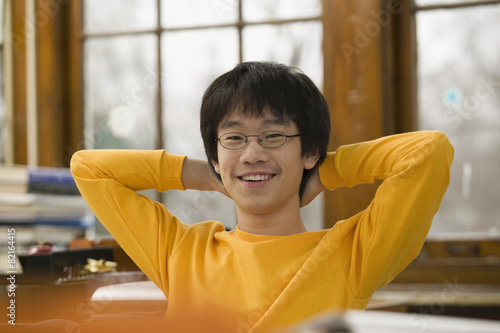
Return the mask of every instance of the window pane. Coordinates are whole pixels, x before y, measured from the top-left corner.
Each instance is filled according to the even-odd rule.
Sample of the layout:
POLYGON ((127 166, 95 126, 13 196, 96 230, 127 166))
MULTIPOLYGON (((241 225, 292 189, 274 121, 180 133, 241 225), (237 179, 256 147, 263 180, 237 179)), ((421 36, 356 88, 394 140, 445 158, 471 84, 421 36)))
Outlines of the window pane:
POLYGON ((419 100, 419 128, 424 129, 440 129, 447 134, 455 148, 455 157, 452 169, 451 183, 430 234, 450 231, 459 232, 498 232, 500 225, 500 206, 497 201, 500 196, 500 120, 500 44, 498 42, 498 33, 500 29, 500 5, 469 8, 418 12, 417 16, 419 100))
POLYGON ((120 148, 153 149, 155 140, 155 97, 157 89, 156 46, 156 37, 152 35, 109 38, 95 38, 85 41, 85 110, 86 120, 85 139, 87 148, 120 148))
POLYGON ((0 163, 4 163, 6 158, 5 154, 7 134, 7 130, 6 115, 4 93, 4 72, 3 67, 4 63, 3 56, 4 29, 4 1, 0 0, 0 163))
POLYGON ((237 21, 238 17, 238 0, 185 0, 181 1, 171 0, 162 0, 161 4, 162 26, 167 27, 179 27, 233 23, 237 21))
POLYGON ((280 19, 287 19, 301 17, 312 17, 321 15, 322 11, 321 0, 243 0, 243 18, 247 21, 256 21, 280 19))
POLYGON ((314 81, 318 87, 322 88, 323 76, 322 32, 322 26, 321 22, 311 21, 313 22, 301 22, 289 24, 248 26, 243 31, 243 52, 245 61, 253 61, 262 60, 279 62, 291 66, 298 67, 314 81))
POLYGON ((7 130, 8 131, 7 127, 6 112, 5 108, 4 87, 4 76, 3 63, 4 65, 3 58, 3 49, 4 48, 0 47, 0 163, 5 163, 6 154, 5 149, 6 151, 7 130))
MULTIPOLYGON (((163 123, 165 144, 165 148, 169 153, 186 154, 193 158, 206 159, 199 129, 199 109, 202 96, 206 88, 215 78, 233 68, 238 61, 238 40, 237 29, 227 28, 165 33, 162 48, 164 52, 163 62, 165 71, 164 89, 163 93, 164 99, 163 123)), ((167 206, 183 221, 190 223, 198 222, 209 219, 214 219, 222 221, 228 226, 235 226, 234 212, 231 200, 215 193, 170 191, 166 193, 167 206)))
POLYGON ((115 32, 122 31, 142 30, 155 29, 157 25, 157 15, 156 0, 107 0, 103 1, 99 0, 84 0, 84 32, 89 33, 115 32))
POLYGON ((4 8, 5 7, 4 0, 0 0, 0 44, 3 44, 4 42, 4 27, 5 23, 4 8))

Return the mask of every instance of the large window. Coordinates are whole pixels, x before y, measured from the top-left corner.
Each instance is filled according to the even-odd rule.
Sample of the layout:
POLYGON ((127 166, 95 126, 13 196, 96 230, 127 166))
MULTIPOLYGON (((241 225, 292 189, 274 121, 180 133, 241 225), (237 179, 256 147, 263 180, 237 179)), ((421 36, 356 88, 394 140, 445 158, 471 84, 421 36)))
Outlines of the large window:
POLYGON ((440 129, 447 134, 455 148, 455 157, 452 169, 451 182, 440 210, 436 216, 431 235, 453 232, 463 233, 469 237, 475 233, 499 236, 500 229, 500 91, 500 1, 456 1, 416 0, 416 17, 418 60, 418 116, 420 129, 440 129))
MULTIPOLYGON (((500 79, 498 36, 500 29, 500 0, 365 0, 362 4, 332 0, 189 0, 90 0, 52 1, 53 6, 46 6, 46 1, 36 1, 34 8, 23 8, 32 2, 11 1, 10 36, 20 36, 19 53, 7 52, 0 37, 0 57, 8 56, 13 66, 0 62, 0 78, 11 77, 9 84, 0 86, 0 158, 26 165, 35 150, 39 165, 67 165, 73 151, 81 148, 165 149, 170 152, 205 158, 198 127, 198 109, 203 91, 212 80, 242 60, 273 60, 301 68, 322 88, 331 108, 333 125, 331 148, 388 134, 419 129, 441 129, 449 136, 456 150, 450 185, 431 231, 431 235, 453 232, 496 234, 500 226, 499 183, 499 165, 500 79), (9 153, 5 154, 6 113, 10 132, 9 153), (39 18, 38 25, 26 26, 28 13, 39 18), (36 135, 25 125, 39 118, 36 135), (341 45, 351 45, 348 57, 341 45), (7 109, 2 88, 7 88, 7 109), (37 117, 27 116, 30 109, 37 117)), ((232 228, 236 219, 229 199, 209 193, 173 191, 162 196, 152 192, 187 223, 218 218, 232 228)), ((360 211, 373 199, 373 191, 358 187, 325 193, 325 207, 321 206, 322 197, 305 211, 309 229, 316 229, 324 225, 329 226, 360 211)))
MULTIPOLYGON (((270 60, 301 68, 321 89, 323 78, 322 28, 321 18, 322 9, 320 0, 258 0, 217 0, 213 1, 197 0, 116 0, 110 1, 84 0, 84 90, 85 138, 86 148, 165 149, 171 153, 186 154, 194 158, 205 158, 199 127, 199 106, 204 89, 218 76, 234 67, 238 62, 253 60, 270 60)), ((236 218, 229 199, 217 194, 171 191, 162 198, 181 220, 191 223, 209 219, 220 219, 229 227, 234 227, 236 218)), ((323 226, 321 202, 320 198, 303 211, 309 229, 317 229, 323 226)))
POLYGON ((5 5, 3 0, 0 0, 0 163, 4 163, 6 155, 7 126, 5 102, 4 87, 5 80, 4 77, 5 76, 4 69, 4 34, 5 18, 4 7, 5 5))

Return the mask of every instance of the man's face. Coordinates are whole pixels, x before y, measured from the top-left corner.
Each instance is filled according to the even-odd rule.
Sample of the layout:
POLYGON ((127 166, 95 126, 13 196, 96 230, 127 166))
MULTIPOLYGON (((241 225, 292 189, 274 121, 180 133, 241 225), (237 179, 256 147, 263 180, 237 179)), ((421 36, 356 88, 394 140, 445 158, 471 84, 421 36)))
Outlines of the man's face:
MULTIPOLYGON (((259 144, 257 137, 249 137, 247 145, 242 148, 234 150, 227 149, 218 144, 218 163, 214 163, 215 171, 219 174, 226 189, 236 204, 237 208, 256 214, 266 214, 283 208, 300 205, 299 190, 304 168, 309 169, 313 168, 318 158, 302 156, 300 136, 288 138, 285 144, 276 148, 268 148, 259 144)), ((220 124, 218 130, 218 138, 227 133, 235 132, 247 135, 258 135, 267 131, 279 131, 289 135, 300 134, 295 123, 291 122, 282 122, 269 111, 265 111, 262 116, 257 117, 245 115, 239 112, 234 112, 228 115, 220 124)))

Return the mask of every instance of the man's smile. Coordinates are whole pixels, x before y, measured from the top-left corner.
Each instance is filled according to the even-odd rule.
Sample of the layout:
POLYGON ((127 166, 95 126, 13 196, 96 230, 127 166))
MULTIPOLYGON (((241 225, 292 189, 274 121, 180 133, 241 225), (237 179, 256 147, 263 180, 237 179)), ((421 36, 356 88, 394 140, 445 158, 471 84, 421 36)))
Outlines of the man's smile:
POLYGON ((238 177, 241 179, 245 181, 257 182, 270 179, 270 178, 274 177, 274 175, 268 174, 259 174, 257 175, 249 175, 238 177))

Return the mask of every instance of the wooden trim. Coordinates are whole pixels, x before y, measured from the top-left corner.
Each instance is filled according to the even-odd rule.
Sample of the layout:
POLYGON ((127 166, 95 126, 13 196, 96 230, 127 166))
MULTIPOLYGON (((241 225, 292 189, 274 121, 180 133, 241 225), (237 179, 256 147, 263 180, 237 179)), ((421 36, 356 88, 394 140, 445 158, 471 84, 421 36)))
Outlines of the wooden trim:
POLYGON ((73 152, 83 148, 83 87, 82 48, 80 36, 82 27, 81 10, 81 1, 71 1, 66 4, 60 4, 55 0, 37 0, 35 10, 42 23, 37 25, 36 44, 37 73, 38 125, 38 164, 42 166, 63 167, 68 167, 73 152))
POLYGON ((73 0, 63 7, 65 14, 65 24, 68 28, 67 40, 69 59, 66 80, 69 86, 68 117, 68 123, 67 130, 68 130, 66 147, 64 152, 65 156, 64 164, 69 165, 72 156, 74 152, 85 148, 84 127, 84 87, 83 56, 83 43, 81 38, 83 30, 83 11, 82 0, 73 0))
POLYGON ((44 6, 49 5, 53 5, 53 0, 48 1, 38 0, 35 3, 35 12, 43 24, 37 24, 36 41, 36 75, 38 116, 38 151, 43 153, 38 155, 38 164, 42 166, 57 166, 62 163, 62 159, 60 145, 65 142, 64 134, 61 129, 66 120, 61 103, 62 95, 62 74, 58 63, 65 60, 59 57, 59 50, 61 43, 60 26, 57 20, 60 15, 53 15, 45 10, 44 6))
MULTIPOLYGON (((484 258, 489 259, 496 258, 500 261, 500 239, 485 238, 484 239, 472 240, 452 240, 427 240, 422 248, 421 255, 424 259, 423 260, 431 258, 462 258, 466 257, 471 258, 484 258)), ((500 280, 498 280, 498 281, 500 285, 500 280)))
POLYGON ((13 106, 12 117, 13 115, 12 129, 14 141, 13 144, 13 163, 23 165, 28 164, 27 151, 27 111, 26 88, 27 84, 26 79, 26 50, 27 32, 24 19, 26 14, 25 1, 12 1, 12 33, 10 37, 12 45, 13 79, 13 106))
MULTIPOLYGON (((324 52, 324 94, 330 107, 332 126, 332 132, 330 142, 330 150, 335 150, 341 145, 378 138, 388 133, 388 126, 384 111, 382 51, 382 28, 372 13, 379 13, 381 9, 379 0, 323 0, 324 52)), ((367 206, 373 198, 377 185, 362 185, 352 189, 340 188, 332 192, 325 192, 325 227, 331 227, 338 221, 349 217, 359 212, 367 206)))
POLYGON ((5 108, 5 123, 0 125, 0 129, 6 132, 2 134, 5 141, 1 143, 5 150, 2 163, 12 164, 14 161, 13 143, 14 145, 13 126, 13 57, 12 18, 12 6, 10 0, 6 0, 4 4, 4 18, 3 16, 4 31, 3 42, 1 46, 3 54, 2 64, 3 72, 3 80, 5 108))
MULTIPOLYGON (((384 87, 386 117, 391 124, 387 129, 387 133, 400 133, 418 130, 417 115, 417 62, 416 35, 415 14, 412 9, 410 0, 406 0, 398 9, 396 15, 392 15, 389 23, 385 30, 385 44, 382 50, 383 54, 383 65, 386 81, 384 87)), ((390 7, 393 1, 389 0, 383 0, 382 3, 385 11, 391 11, 390 7)))
MULTIPOLYGON (((330 150, 335 150, 341 145, 373 139, 386 135, 411 131, 417 129, 416 56, 415 16, 411 0, 341 0, 323 0, 325 77, 324 94, 331 108, 332 130, 330 150)), ((357 186, 353 189, 341 188, 325 193, 325 227, 332 227, 336 221, 350 217, 367 207, 373 198, 380 181, 373 184, 357 186)))
POLYGON ((434 258, 421 261, 414 261, 407 267, 400 274, 394 278, 393 283, 445 283, 487 285, 499 285, 500 277, 500 260, 497 256, 490 258, 434 258))

